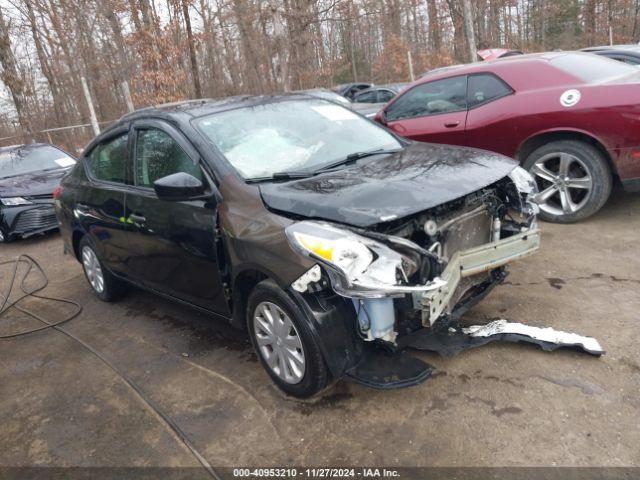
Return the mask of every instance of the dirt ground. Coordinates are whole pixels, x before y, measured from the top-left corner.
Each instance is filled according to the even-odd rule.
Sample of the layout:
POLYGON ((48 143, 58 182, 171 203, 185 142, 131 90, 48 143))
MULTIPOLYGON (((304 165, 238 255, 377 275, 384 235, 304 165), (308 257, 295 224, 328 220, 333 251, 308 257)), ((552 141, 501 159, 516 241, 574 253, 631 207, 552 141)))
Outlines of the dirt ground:
MULTIPOLYGON (((598 215, 578 225, 543 224, 543 245, 539 254, 514 264, 507 282, 467 315, 479 323, 498 317, 595 336, 608 352, 601 359, 570 350, 547 353, 528 345, 493 344, 446 359, 433 354, 417 354, 438 369, 438 374, 419 386, 395 391, 375 391, 342 381, 314 402, 302 402, 283 397, 270 382, 243 335, 192 310, 134 289, 119 303, 104 304, 92 295, 77 261, 63 253, 58 233, 0 246, 0 260, 28 252, 44 266, 52 283, 44 293, 81 302, 84 312, 63 327, 106 356, 123 371, 188 435, 195 446, 213 466, 354 465, 442 466, 640 466, 640 350, 637 331, 640 326, 640 195, 616 193, 598 215)), ((198 466, 197 460, 167 425, 119 377, 85 349, 59 332, 49 330, 0 342, 0 466, 198 466)), ((0 334, 7 333, 23 322, 16 315, 0 318, 0 334)), ((46 302, 29 301, 31 308, 57 315, 46 302)), ((5 288, 7 278, 5 270, 0 287, 5 288)))

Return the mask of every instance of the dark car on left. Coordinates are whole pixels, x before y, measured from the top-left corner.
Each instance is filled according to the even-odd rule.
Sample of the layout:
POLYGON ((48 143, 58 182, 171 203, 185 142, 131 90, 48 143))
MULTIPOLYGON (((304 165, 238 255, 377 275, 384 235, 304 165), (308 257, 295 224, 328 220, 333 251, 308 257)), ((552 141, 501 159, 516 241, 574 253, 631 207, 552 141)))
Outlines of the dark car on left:
POLYGON ((24 238, 58 228, 53 203, 53 194, 61 179, 76 162, 72 156, 60 149, 48 144, 31 144, 6 147, 0 147, 0 242, 7 242, 17 238, 24 238))

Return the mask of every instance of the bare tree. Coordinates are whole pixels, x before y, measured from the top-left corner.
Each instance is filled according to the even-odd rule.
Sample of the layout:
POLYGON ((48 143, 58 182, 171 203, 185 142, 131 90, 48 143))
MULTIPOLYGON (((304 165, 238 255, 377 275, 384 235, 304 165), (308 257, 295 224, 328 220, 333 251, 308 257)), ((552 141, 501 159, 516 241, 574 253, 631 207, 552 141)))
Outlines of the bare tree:
MULTIPOLYGON (((0 138, 13 135, 16 124, 24 135, 38 138, 41 129, 87 122, 89 118, 80 79, 85 77, 101 122, 114 120, 127 110, 120 85, 127 80, 135 105, 142 106, 206 95, 221 96, 242 93, 258 94, 284 90, 328 86, 356 80, 368 80, 379 83, 409 79, 408 52, 416 73, 447 64, 476 60, 476 48, 506 47, 532 51, 559 48, 568 50, 606 41, 611 27, 614 42, 634 42, 640 35, 640 0, 410 0, 11 0, 3 3, 0 20, 0 95, 8 93, 7 102, 15 108, 0 111, 0 138)), ((90 132, 81 130, 70 135, 52 134, 52 140, 72 149, 89 140, 90 132)))
POLYGON ((476 52, 477 48, 474 25, 473 14, 471 3, 471 0, 462 0, 463 14, 464 22, 466 39, 468 48, 468 56, 467 60, 471 62, 475 61, 476 57, 476 52))
POLYGON ((196 55, 195 42, 191 26, 188 0, 182 0, 182 5, 183 13, 187 35, 187 39, 189 48, 189 53, 194 90, 196 98, 202 98, 202 92, 200 82, 200 77, 196 55))
POLYGON ((3 14, 2 8, 0 8, 0 66, 2 66, 2 72, 0 72, 0 79, 6 86, 11 94, 21 127, 24 135, 31 137, 33 132, 31 121, 27 113, 25 93, 25 84, 18 70, 18 66, 12 48, 12 44, 9 31, 10 27, 3 14))

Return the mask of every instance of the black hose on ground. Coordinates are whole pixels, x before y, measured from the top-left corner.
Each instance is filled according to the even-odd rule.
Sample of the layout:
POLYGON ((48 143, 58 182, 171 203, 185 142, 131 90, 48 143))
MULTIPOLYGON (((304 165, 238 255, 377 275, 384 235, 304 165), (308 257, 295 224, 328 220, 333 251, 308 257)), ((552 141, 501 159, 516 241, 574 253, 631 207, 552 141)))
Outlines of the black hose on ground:
POLYGON ((4 265, 13 264, 12 272, 5 292, 0 293, 0 319, 11 309, 17 310, 42 323, 42 326, 10 334, 0 335, 0 339, 14 338, 51 328, 61 333, 78 343, 98 358, 123 380, 174 432, 181 440, 212 478, 217 480, 221 478, 195 447, 183 430, 155 404, 153 400, 132 380, 114 364, 98 351, 84 341, 61 327, 61 325, 77 317, 82 311, 82 306, 77 302, 37 294, 48 286, 48 277, 37 261, 28 255, 23 254, 12 260, 0 262, 0 267, 4 265), (19 302, 29 297, 76 306, 75 310, 62 320, 52 323, 41 316, 20 306, 19 302), (28 276, 34 269, 39 272, 43 280, 43 284, 29 290, 26 284, 28 276), (19 283, 19 287, 22 294, 12 301, 9 301, 16 284, 20 264, 27 264, 26 270, 19 283))
POLYGON ((79 303, 67 300, 37 294, 48 286, 48 279, 42 267, 31 257, 25 254, 23 254, 12 260, 0 262, 0 267, 4 265, 13 264, 11 276, 5 292, 1 294, 2 303, 0 307, 0 319, 10 310, 13 308, 39 321, 45 325, 15 333, 0 335, 0 339, 13 338, 58 326, 75 318, 81 313, 82 307, 79 303), (38 317, 38 316, 18 305, 21 301, 28 297, 36 298, 71 305, 75 307, 74 311, 63 319, 54 323, 50 323, 38 317), (19 285, 22 295, 10 302, 10 297, 14 289, 18 275, 18 271, 20 264, 27 264, 27 269, 23 275, 19 285), (43 280, 42 285, 29 290, 26 285, 27 278, 34 268, 39 272, 43 280))

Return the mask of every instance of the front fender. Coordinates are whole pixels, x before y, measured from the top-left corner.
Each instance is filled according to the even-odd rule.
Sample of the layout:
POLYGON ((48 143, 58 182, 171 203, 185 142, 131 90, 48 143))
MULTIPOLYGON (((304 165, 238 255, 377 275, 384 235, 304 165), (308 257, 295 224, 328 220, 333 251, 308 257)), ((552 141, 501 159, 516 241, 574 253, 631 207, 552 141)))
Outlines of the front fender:
POLYGON ((342 377, 346 371, 355 366, 359 361, 363 354, 364 341, 358 336, 356 329, 356 315, 351 301, 332 292, 328 291, 317 293, 306 293, 302 294, 288 287, 287 292, 305 314, 308 320, 315 339, 318 343, 328 368, 335 379, 342 377))

